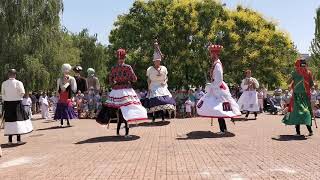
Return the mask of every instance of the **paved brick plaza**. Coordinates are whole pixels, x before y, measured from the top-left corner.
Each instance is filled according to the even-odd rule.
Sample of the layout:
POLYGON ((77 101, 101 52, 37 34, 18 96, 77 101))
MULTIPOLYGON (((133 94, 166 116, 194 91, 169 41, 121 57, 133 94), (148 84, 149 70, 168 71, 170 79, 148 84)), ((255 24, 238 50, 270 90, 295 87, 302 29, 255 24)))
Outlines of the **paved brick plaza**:
MULTIPOLYGON (((115 124, 111 124, 110 130, 99 125, 93 120, 72 120, 73 127, 67 128, 54 128, 59 124, 53 121, 37 120, 33 121, 35 129, 33 133, 23 136, 23 140, 28 143, 15 147, 9 147, 4 143, 8 140, 1 135, 1 139, 4 156, 0 160, 0 180, 15 179, 25 180, 48 179, 180 179, 272 179, 320 179, 320 137, 317 128, 314 136, 310 138, 296 138, 288 135, 294 134, 294 127, 281 124, 281 115, 260 115, 259 120, 239 121, 234 125, 228 120, 228 126, 230 133, 225 138, 214 133, 218 131, 218 123, 214 120, 214 126, 210 127, 210 120, 197 118, 193 119, 174 119, 167 123, 157 123, 153 125, 142 122, 137 126, 131 128, 130 133, 134 137, 127 139, 120 137, 115 137, 115 124)), ((307 133, 306 127, 302 127, 302 133, 307 133)))

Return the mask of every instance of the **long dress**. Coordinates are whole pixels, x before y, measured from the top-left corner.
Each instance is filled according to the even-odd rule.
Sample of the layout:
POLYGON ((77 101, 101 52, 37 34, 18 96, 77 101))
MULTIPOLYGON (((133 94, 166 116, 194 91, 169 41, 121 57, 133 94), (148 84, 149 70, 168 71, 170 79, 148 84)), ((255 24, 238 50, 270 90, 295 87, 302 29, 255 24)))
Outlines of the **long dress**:
POLYGON ((33 125, 32 127, 31 117, 28 112, 26 112, 22 104, 22 98, 25 92, 25 90, 22 82, 17 80, 14 78, 10 78, 2 83, 1 90, 2 98, 4 101, 3 109, 4 111, 4 134, 5 136, 14 135, 20 135, 29 133, 33 131, 33 125))
POLYGON ((63 84, 64 80, 63 77, 59 78, 57 81, 57 89, 59 93, 59 101, 58 101, 54 117, 55 120, 68 119, 75 119, 77 118, 77 114, 75 113, 71 99, 72 98, 72 94, 76 92, 77 88, 76 80, 72 76, 68 76, 69 82, 65 84, 63 84))
POLYGON ((308 81, 303 79, 305 78, 301 75, 295 70, 291 75, 293 80, 293 95, 291 98, 288 110, 289 112, 284 116, 283 120, 282 120, 284 124, 289 125, 298 125, 303 124, 312 126, 312 110, 310 100, 310 93, 306 91, 308 91, 313 84, 312 78, 310 77, 308 81), (309 88, 305 86, 309 85, 309 88))
POLYGON ((259 84, 257 80, 255 78, 251 77, 250 78, 246 78, 242 80, 241 87, 243 90, 243 92, 238 101, 238 104, 240 108, 240 111, 254 112, 258 112, 260 111, 259 107, 258 98, 258 94, 256 90, 257 89, 259 88, 259 84), (250 87, 249 88, 248 81, 251 81, 254 85, 250 87))
POLYGON ((152 113, 157 111, 166 110, 175 110, 176 108, 176 103, 168 89, 168 86, 166 82, 168 72, 166 67, 161 65, 158 71, 155 67, 152 66, 147 69, 147 75, 150 80, 151 81, 149 86, 150 90, 144 102, 144 105, 147 109, 148 113, 152 113))
POLYGON ((143 120, 147 119, 147 111, 142 105, 136 93, 133 89, 131 83, 132 82, 136 81, 137 78, 131 66, 126 64, 120 64, 112 67, 111 72, 109 76, 109 84, 113 84, 112 89, 107 99, 98 115, 96 121, 100 124, 108 124, 110 118, 115 118, 115 111, 120 109, 124 119, 129 122, 132 121, 143 120))
POLYGON ((223 80, 223 69, 220 60, 217 60, 214 64, 211 70, 212 74, 212 83, 206 87, 206 93, 199 101, 196 106, 198 115, 203 117, 220 118, 230 118, 237 117, 241 115, 238 104, 236 102, 232 97, 229 89, 227 85, 223 80))

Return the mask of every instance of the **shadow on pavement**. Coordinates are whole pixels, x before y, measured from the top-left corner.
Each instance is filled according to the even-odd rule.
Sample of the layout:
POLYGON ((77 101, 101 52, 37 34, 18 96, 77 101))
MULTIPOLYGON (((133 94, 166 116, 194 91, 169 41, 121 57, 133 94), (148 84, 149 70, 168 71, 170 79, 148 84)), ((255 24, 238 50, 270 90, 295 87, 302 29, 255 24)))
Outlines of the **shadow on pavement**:
POLYGON ((54 126, 52 127, 45 128, 39 129, 36 130, 39 131, 48 130, 61 129, 70 128, 74 126, 64 126, 62 127, 58 126, 54 126))
POLYGON ((41 123, 50 123, 57 122, 57 120, 47 120, 43 122, 41 123))
POLYGON ((307 138, 305 136, 301 135, 302 136, 288 135, 279 135, 279 137, 275 137, 271 138, 272 140, 281 141, 288 141, 303 140, 307 140, 307 138))
POLYGON ((31 121, 34 121, 45 120, 45 119, 41 117, 39 118, 32 118, 31 121))
POLYGON ((222 135, 214 133, 210 131, 194 131, 192 132, 191 132, 185 135, 185 138, 184 136, 175 138, 178 140, 198 139, 211 138, 219 138, 234 137, 235 135, 234 133, 228 132, 226 134, 222 134, 222 135))
POLYGON ((120 136, 106 136, 91 138, 86 140, 80 141, 74 144, 82 144, 93 143, 110 142, 116 142, 129 141, 133 141, 141 138, 139 137, 141 136, 131 135, 130 137, 120 136))
MULTIPOLYGON (((137 124, 136 126, 150 127, 161 126, 165 126, 170 124, 170 121, 163 121, 159 120, 161 121, 149 122, 145 122, 137 124)), ((132 126, 135 126, 133 123, 132 126)))
POLYGON ((247 119, 243 117, 239 118, 234 118, 230 121, 236 122, 240 122, 239 121, 241 122, 252 121, 258 120, 255 118, 247 118, 247 119))
POLYGON ((20 144, 13 143, 15 144, 9 144, 11 145, 7 144, 3 144, 2 143, 1 148, 5 149, 3 148, 12 148, 20 146, 26 144, 26 142, 24 142, 20 144))

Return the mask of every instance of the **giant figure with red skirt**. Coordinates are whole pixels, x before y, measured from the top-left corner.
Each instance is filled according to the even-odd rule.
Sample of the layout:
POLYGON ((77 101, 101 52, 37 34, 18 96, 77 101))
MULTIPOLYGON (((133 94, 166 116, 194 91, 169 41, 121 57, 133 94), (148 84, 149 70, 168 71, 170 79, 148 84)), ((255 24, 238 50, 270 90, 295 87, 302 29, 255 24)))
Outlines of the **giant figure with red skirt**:
POLYGON ((120 134, 119 132, 121 124, 123 123, 125 124, 126 136, 130 135, 129 134, 129 129, 128 122, 133 121, 143 120, 147 119, 147 111, 142 105, 137 95, 132 87, 132 83, 136 82, 137 78, 131 66, 125 63, 126 52, 123 48, 116 51, 118 60, 117 65, 113 66, 109 75, 109 82, 112 86, 112 91, 110 92, 106 102, 103 102, 103 107, 96 119, 97 122, 101 124, 108 124, 112 116, 112 112, 117 109, 118 115, 117 133, 118 137, 120 134))

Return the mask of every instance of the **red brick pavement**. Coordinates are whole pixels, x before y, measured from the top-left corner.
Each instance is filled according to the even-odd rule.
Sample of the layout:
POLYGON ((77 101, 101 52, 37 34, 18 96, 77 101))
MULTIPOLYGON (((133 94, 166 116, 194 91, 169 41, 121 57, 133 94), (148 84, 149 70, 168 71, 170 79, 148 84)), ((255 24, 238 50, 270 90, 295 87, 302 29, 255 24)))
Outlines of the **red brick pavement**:
MULTIPOLYGON (((1 137, 4 156, 0 160, 0 180, 15 179, 27 180, 70 179, 80 180, 85 179, 174 179, 233 179, 237 180, 252 179, 320 179, 320 137, 316 128, 314 136, 307 139, 299 139, 288 136, 279 137, 279 135, 294 135, 294 127, 281 125, 281 116, 275 115, 260 115, 258 120, 236 122, 235 126, 228 120, 227 125, 230 132, 226 138, 216 134, 219 125, 215 119, 213 128, 210 124, 210 120, 198 118, 190 119, 179 119, 171 120, 169 124, 158 123, 154 126, 148 123, 143 123, 130 129, 131 138, 115 137, 115 124, 110 124, 110 129, 100 126, 93 120, 75 120, 71 122, 74 127, 68 128, 51 128, 58 125, 58 122, 41 120, 33 121, 35 129, 33 133, 23 136, 23 140, 28 143, 15 147, 9 147, 5 145, 6 137, 1 137)), ((307 133, 306 127, 302 127, 302 132, 307 133)))

